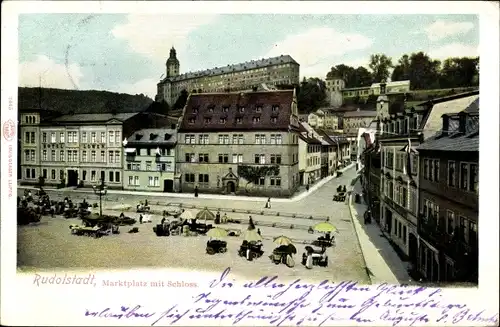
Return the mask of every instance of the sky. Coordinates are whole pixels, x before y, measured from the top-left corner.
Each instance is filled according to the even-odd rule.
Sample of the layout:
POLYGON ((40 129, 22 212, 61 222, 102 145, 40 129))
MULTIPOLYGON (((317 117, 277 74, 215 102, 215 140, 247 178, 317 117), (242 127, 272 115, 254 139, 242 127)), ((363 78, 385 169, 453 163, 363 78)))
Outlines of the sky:
POLYGON ((158 81, 165 73, 165 63, 172 45, 177 51, 181 73, 217 67, 284 54, 291 55, 300 65, 300 77, 319 77, 324 79, 331 66, 339 64, 368 67, 370 54, 383 53, 393 58, 393 63, 397 63, 402 54, 423 51, 433 58, 440 60, 457 56, 477 56, 479 43, 479 20, 477 15, 358 15, 336 14, 321 15, 273 14, 195 14, 161 15, 127 14, 21 14, 19 18, 19 86, 46 87, 87 90, 92 89, 144 95, 154 98, 158 81))

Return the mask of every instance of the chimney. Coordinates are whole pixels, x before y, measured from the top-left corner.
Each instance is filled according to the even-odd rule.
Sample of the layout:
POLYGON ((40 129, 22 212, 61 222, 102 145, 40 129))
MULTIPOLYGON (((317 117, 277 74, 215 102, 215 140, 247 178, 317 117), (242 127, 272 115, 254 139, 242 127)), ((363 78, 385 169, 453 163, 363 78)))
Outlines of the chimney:
POLYGON ((449 121, 450 117, 448 115, 444 114, 442 116, 442 135, 445 136, 449 135, 449 121))
POLYGON ((465 134, 466 130, 466 122, 467 114, 464 112, 460 112, 459 115, 459 132, 465 134))
POLYGON ((385 95, 386 93, 386 82, 383 80, 380 84, 380 93, 381 95, 385 95))

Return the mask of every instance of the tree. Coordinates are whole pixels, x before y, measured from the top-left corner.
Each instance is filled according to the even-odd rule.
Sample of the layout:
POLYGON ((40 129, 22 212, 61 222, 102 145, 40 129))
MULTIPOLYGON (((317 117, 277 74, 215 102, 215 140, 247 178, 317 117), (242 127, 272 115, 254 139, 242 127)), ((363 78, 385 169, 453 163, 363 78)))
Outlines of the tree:
POLYGON ((439 75, 440 61, 436 60, 432 60, 428 55, 422 52, 412 53, 410 56, 409 77, 412 89, 418 90, 423 89, 435 89, 440 88, 439 81, 439 75))
POLYGON ((478 69, 479 58, 470 58, 464 57, 460 58, 456 57, 457 58, 449 58, 444 61, 440 76, 440 81, 441 87, 445 88, 464 87, 474 85, 478 85, 477 77, 479 72, 478 69))
POLYGON ((391 81, 400 81, 409 80, 410 78, 410 59, 408 55, 404 54, 398 61, 398 63, 394 68, 391 78, 391 81))
POLYGON ((298 107, 299 111, 304 112, 310 112, 327 105, 326 96, 326 86, 324 81, 318 78, 310 78, 308 79, 304 78, 298 90, 297 98, 298 100, 298 107))
POLYGON ((271 176, 275 176, 279 175, 279 165, 267 166, 256 166, 242 165, 238 165, 237 170, 238 175, 246 180, 247 184, 245 186, 245 190, 248 192, 247 186, 252 183, 257 184, 261 177, 271 176))
POLYGON ((184 89, 183 89, 174 104, 173 109, 182 109, 185 105, 187 101, 189 93, 188 95, 188 92, 184 89))
POLYGON ((384 54, 374 54, 370 56, 369 66, 372 71, 373 82, 377 83, 387 79, 390 76, 389 69, 393 67, 392 59, 384 54))
POLYGON ((363 66, 359 66, 359 67, 355 69, 351 78, 351 83, 353 86, 351 87, 357 87, 370 86, 372 83, 373 77, 370 71, 364 67, 363 66))

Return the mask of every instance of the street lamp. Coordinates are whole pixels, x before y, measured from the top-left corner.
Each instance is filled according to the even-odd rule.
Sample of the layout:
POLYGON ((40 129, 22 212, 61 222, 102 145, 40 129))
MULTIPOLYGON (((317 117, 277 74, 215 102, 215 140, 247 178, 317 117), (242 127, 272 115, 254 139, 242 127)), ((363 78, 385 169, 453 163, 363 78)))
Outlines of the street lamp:
POLYGON ((104 183, 104 181, 102 178, 99 185, 93 185, 93 190, 95 194, 99 196, 99 203, 100 217, 102 217, 102 197, 106 195, 107 193, 107 188, 104 183))

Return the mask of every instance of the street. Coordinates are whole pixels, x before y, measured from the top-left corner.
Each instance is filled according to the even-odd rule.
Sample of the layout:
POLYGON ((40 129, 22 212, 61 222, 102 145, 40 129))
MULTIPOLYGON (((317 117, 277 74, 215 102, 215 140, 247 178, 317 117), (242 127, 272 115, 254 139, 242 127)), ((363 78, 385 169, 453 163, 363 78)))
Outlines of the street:
MULTIPOLYGON (((353 280, 368 283, 364 262, 350 216, 347 204, 331 201, 338 185, 349 185, 355 176, 355 169, 350 169, 338 178, 334 178, 301 200, 294 202, 272 202, 272 209, 264 209, 265 203, 211 199, 167 197, 165 196, 147 197, 153 211, 160 212, 168 205, 181 205, 195 214, 199 211, 189 206, 219 208, 231 218, 241 219, 243 224, 228 224, 224 227, 237 228, 243 231, 247 229, 248 214, 244 211, 232 212, 232 210, 256 210, 265 214, 251 214, 264 239, 264 256, 253 262, 249 262, 237 256, 237 250, 241 242, 241 238, 228 238, 228 253, 212 256, 205 254, 205 245, 207 237, 184 237, 180 236, 156 237, 151 228, 161 221, 161 215, 153 215, 151 224, 135 224, 141 231, 136 234, 130 234, 126 231, 133 226, 121 227, 121 234, 96 239, 71 235, 68 226, 72 224, 78 224, 79 220, 44 216, 38 226, 23 226, 18 228, 18 265, 21 270, 63 268, 120 268, 143 267, 175 267, 202 270, 222 270, 229 266, 237 273, 254 276, 265 272, 279 274, 283 276, 307 276, 314 279, 353 280), (335 233, 336 246, 328 250, 329 266, 325 268, 315 267, 311 272, 300 264, 301 255, 304 250, 302 242, 309 242, 317 238, 319 234, 309 234, 305 227, 318 223, 320 218, 328 216, 340 233, 335 233), (294 259, 296 263, 294 268, 288 268, 283 265, 274 265, 267 257, 275 246, 272 242, 272 238, 281 235, 287 236, 293 239, 298 251, 294 259), (259 221, 294 225, 298 227, 283 228, 259 226, 259 221)), ((147 198, 135 195, 109 194, 103 197, 103 213, 119 215, 124 205, 132 208, 126 215, 136 219, 138 215, 134 210, 137 203, 147 198)), ((92 193, 81 193, 73 191, 63 193, 50 190, 46 190, 52 198, 70 197, 75 202, 81 202, 84 196, 89 203, 99 203, 98 197, 92 193)))

